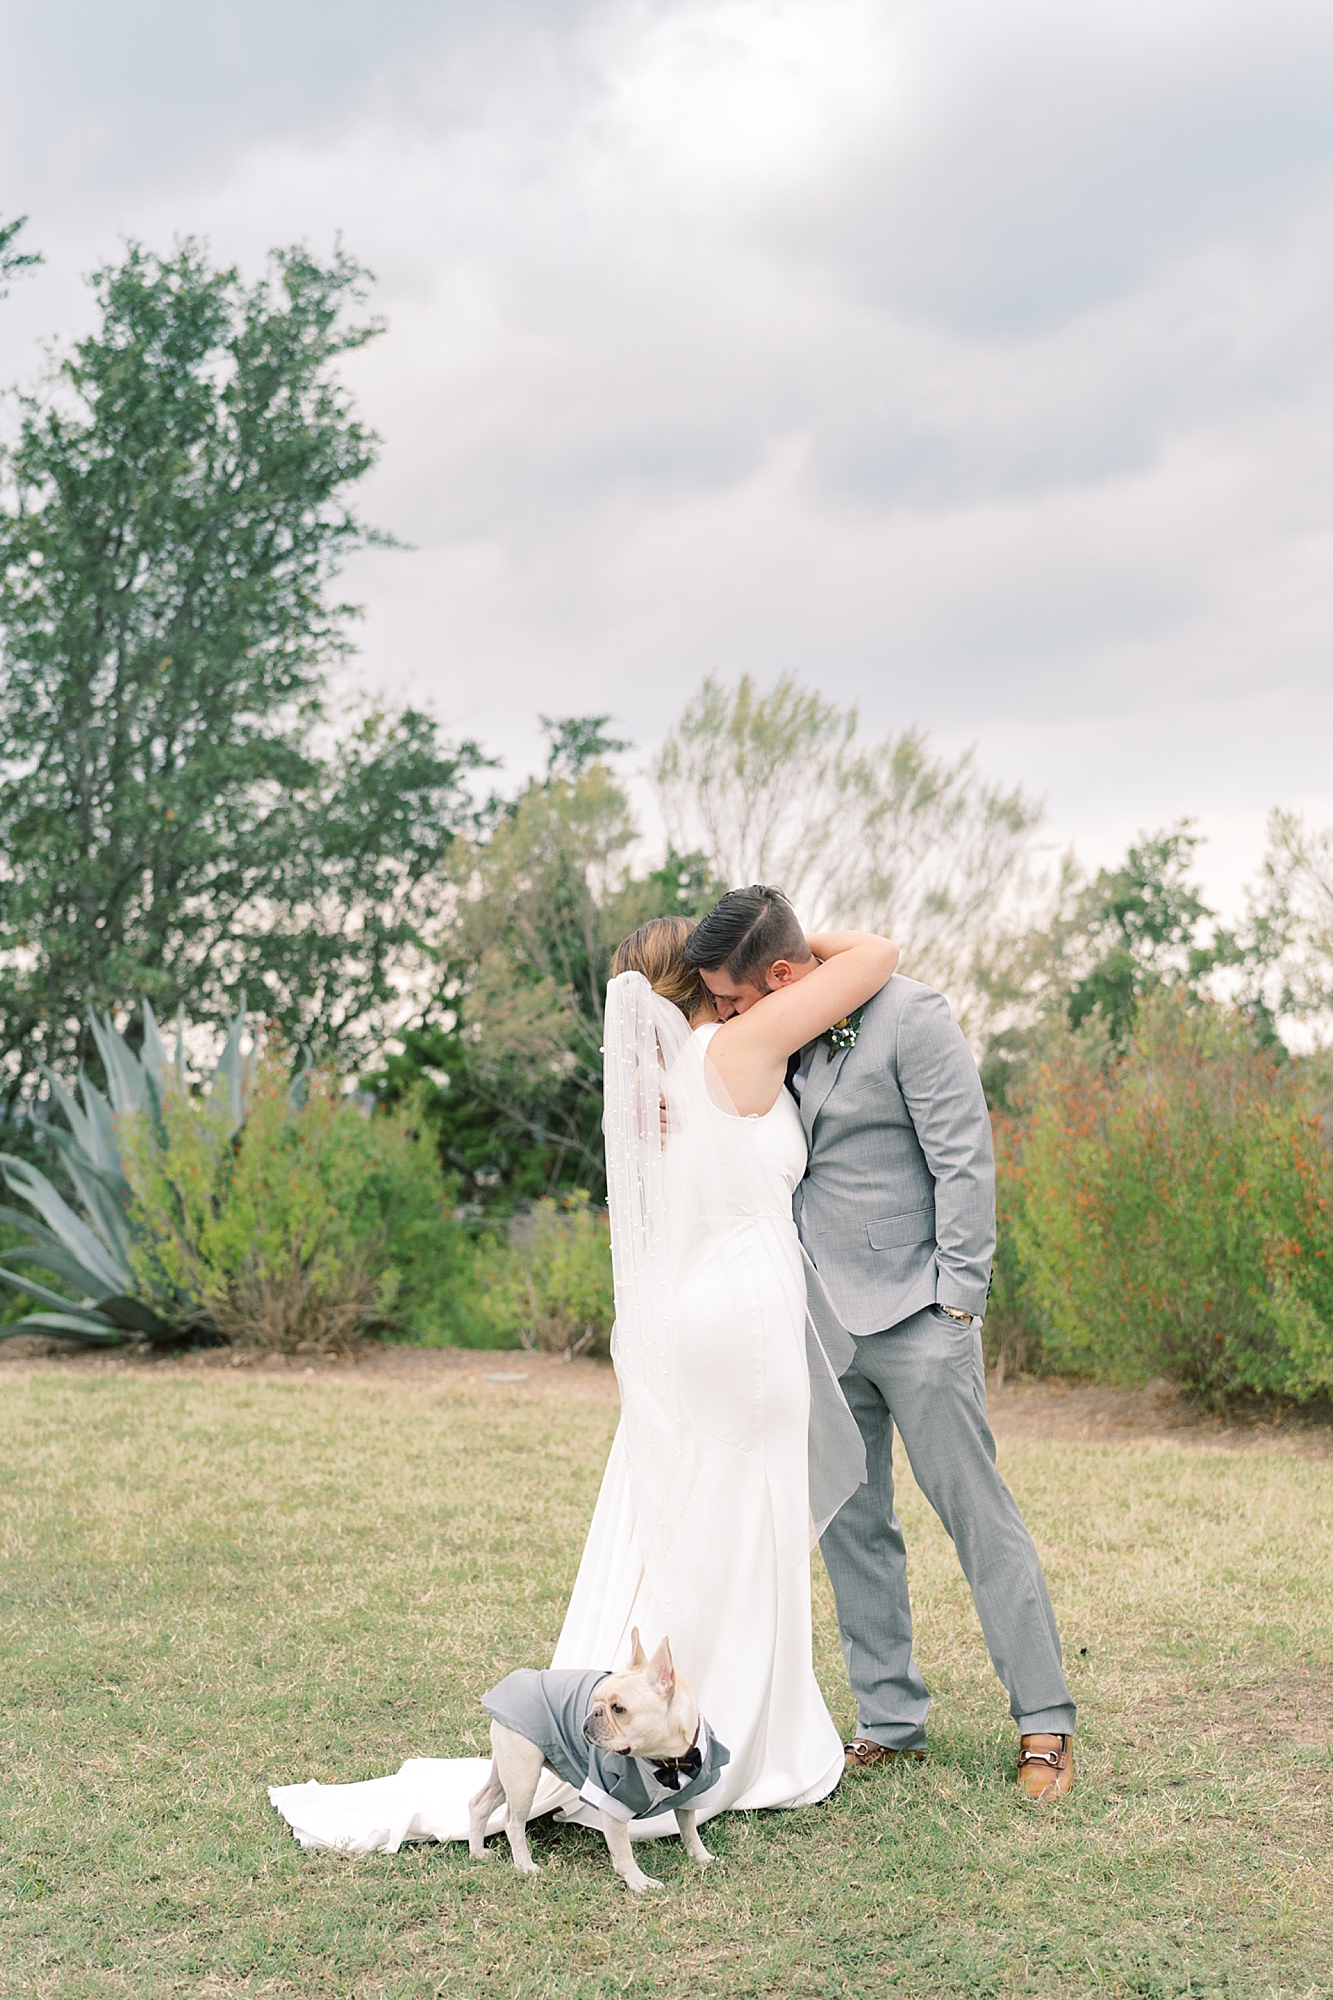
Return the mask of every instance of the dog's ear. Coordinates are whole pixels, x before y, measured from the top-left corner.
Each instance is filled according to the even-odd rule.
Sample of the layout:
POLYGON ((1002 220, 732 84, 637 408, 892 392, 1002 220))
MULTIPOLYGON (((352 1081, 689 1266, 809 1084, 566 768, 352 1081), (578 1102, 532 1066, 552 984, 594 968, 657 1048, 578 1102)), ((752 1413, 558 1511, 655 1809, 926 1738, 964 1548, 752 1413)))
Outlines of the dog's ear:
POLYGON ((676 1679, 669 1639, 665 1636, 647 1666, 647 1678, 650 1685, 658 1689, 662 1695, 669 1699, 675 1689, 676 1679))
POLYGON ((636 1627, 632 1629, 632 1655, 629 1664, 629 1671, 640 1671, 649 1665, 648 1657, 640 1641, 639 1629, 636 1627))

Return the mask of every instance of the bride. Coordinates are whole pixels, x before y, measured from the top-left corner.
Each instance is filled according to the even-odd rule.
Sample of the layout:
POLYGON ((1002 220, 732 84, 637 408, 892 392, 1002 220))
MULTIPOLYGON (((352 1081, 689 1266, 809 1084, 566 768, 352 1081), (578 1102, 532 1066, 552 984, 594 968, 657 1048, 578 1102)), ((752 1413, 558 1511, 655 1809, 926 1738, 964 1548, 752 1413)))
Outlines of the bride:
MULTIPOLYGON (((799 1110, 785 1087, 788 1058, 842 1022, 884 986, 898 962, 897 946, 863 932, 810 937, 816 964, 780 984, 723 1024, 684 949, 693 924, 671 917, 647 923, 618 947, 606 1001, 604 1117, 616 1306, 613 1352, 623 1411, 552 1665, 614 1668, 627 1656, 635 1624, 653 1644, 665 1634, 730 1762, 698 1808, 701 1821, 723 1810, 805 1805, 829 1794, 843 1770, 843 1749, 812 1667, 809 1553, 814 1540, 864 1476, 864 1444, 837 1384, 835 1354, 848 1343, 799 1244, 790 1206, 807 1157, 799 1110)), ((302 1844, 358 1853, 395 1850, 406 1839, 466 1839, 468 1801, 488 1773, 489 1759, 414 1760, 391 1777, 353 1785, 271 1787, 270 1797, 302 1844)), ((548 1772, 533 1809, 598 1823, 569 1785, 548 1772)), ((676 1831, 672 1812, 632 1823, 636 1839, 676 1831)))

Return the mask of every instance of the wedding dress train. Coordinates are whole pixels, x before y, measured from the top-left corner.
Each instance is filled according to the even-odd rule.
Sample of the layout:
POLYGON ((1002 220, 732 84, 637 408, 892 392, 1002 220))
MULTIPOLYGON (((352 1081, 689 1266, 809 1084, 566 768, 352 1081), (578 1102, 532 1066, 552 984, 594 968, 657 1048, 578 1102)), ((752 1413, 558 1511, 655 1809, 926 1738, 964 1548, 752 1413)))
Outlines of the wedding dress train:
MULTIPOLYGON (((858 1476, 859 1435, 817 1346, 808 1351, 806 1277, 790 1203, 807 1157, 799 1112, 786 1091, 763 1118, 737 1119, 704 1073, 712 1027, 677 1035, 656 1002, 656 1040, 627 1067, 634 1090, 651 1086, 648 1110, 633 1111, 627 1153, 637 1144, 653 1151, 647 1190, 612 1178, 613 1245, 618 1212, 616 1357, 624 1407, 552 1665, 621 1667, 636 1624, 650 1649, 666 1633, 713 1732, 731 1751, 730 1763, 697 1808, 701 1821, 723 1811, 810 1804, 832 1792, 843 1769, 843 1749, 814 1677, 811 1641, 811 1381, 830 1411, 843 1498, 858 1476), (667 1142, 657 1147, 659 1076, 669 1112, 667 1142), (643 1256, 637 1275, 630 1268, 630 1245, 637 1229, 643 1256), (659 1227, 662 1214, 674 1218, 674 1234, 659 1227)), ((303 1846, 393 1853, 405 1839, 465 1840, 468 1801, 487 1777, 489 1758, 409 1760, 396 1775, 353 1785, 273 1787, 269 1796, 303 1846)), ((587 1824, 599 1823, 572 1788, 548 1772, 533 1808, 587 1824)), ((669 1812, 631 1824, 635 1839, 676 1832, 669 1812)), ((645 1001, 637 989, 622 998, 640 1011, 630 1029, 642 1039, 645 1001)), ((608 1109, 608 1164, 616 1142, 608 1109)), ((608 1004, 608 1065, 614 1059, 608 1004)))

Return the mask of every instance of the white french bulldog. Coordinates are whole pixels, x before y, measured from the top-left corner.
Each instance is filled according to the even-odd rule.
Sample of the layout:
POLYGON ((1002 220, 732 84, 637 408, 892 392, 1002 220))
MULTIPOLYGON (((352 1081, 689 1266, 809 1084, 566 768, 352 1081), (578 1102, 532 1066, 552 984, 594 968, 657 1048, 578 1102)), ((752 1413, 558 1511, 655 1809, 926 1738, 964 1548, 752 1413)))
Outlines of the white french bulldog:
MULTIPOLYGON (((666 1637, 650 1660, 634 1628, 632 1658, 626 1670, 606 1676, 526 1672, 512 1676, 484 1699, 505 1707, 507 1690, 522 1682, 526 1699, 537 1701, 533 1712, 545 1714, 546 1687, 565 1695, 584 1680, 595 1681, 586 1715, 577 1719, 586 1755, 600 1752, 657 1766, 650 1810, 668 1811, 673 1792, 661 1789, 693 1771, 691 1791, 699 1784, 701 1737, 713 1760, 727 1761, 725 1748, 709 1738, 690 1684, 676 1672, 666 1637)), ((539 1743, 493 1716, 490 1730, 494 1761, 487 1782, 470 1802, 469 1848, 473 1858, 489 1858, 484 1844, 488 1820, 502 1798, 508 1803, 505 1830, 516 1869, 525 1875, 540 1872, 527 1847, 526 1826, 543 1769, 574 1783, 569 1727, 539 1743), (561 1759, 552 1763, 550 1749, 561 1759)), ((634 1858, 627 1820, 636 1814, 585 1776, 583 1797, 591 1791, 617 1808, 610 1811, 593 1799, 615 1870, 635 1895, 662 1884, 642 1872, 634 1858)), ((696 1811, 682 1806, 673 1808, 680 1836, 690 1857, 703 1868, 713 1859, 696 1832, 696 1811)), ((631 1788, 645 1784, 643 1772, 626 1768, 631 1788)), ((523 1706, 510 1695, 508 1707, 523 1706)))

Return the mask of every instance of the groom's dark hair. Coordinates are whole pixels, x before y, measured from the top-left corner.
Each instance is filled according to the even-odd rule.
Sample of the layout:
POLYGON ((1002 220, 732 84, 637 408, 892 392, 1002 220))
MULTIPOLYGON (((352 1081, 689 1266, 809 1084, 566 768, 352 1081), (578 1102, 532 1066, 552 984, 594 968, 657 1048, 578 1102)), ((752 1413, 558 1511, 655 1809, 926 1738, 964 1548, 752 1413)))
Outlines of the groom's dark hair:
POLYGON ((771 966, 780 959, 802 964, 811 957, 810 948, 791 904, 780 889, 758 884, 729 891, 696 926, 685 943, 685 955, 691 964, 705 971, 724 970, 737 985, 763 986, 771 966))

